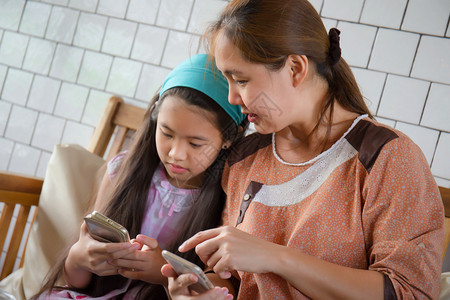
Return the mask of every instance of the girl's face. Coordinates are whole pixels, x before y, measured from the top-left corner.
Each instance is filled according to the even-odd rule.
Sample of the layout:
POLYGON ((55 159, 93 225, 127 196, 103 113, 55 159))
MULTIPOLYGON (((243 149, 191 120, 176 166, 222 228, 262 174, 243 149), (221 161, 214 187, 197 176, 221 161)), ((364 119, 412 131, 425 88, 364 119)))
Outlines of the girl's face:
POLYGON ((169 181, 175 186, 181 188, 189 188, 202 186, 203 178, 203 172, 214 162, 224 144, 229 145, 223 142, 221 133, 217 128, 214 122, 216 118, 213 113, 192 105, 190 105, 181 98, 176 96, 166 96, 159 109, 156 132, 156 146, 159 157, 165 168, 169 181))
POLYGON ((286 66, 277 71, 269 71, 264 65, 260 64, 251 63, 243 59, 238 48, 223 34, 218 35, 214 56, 215 54, 216 64, 218 68, 228 80, 229 86, 229 93, 228 100, 232 104, 241 106, 241 110, 244 114, 248 114, 249 121, 254 123, 256 131, 265 134, 279 131, 291 124, 294 108, 292 98, 292 93, 291 78, 286 70, 286 66))

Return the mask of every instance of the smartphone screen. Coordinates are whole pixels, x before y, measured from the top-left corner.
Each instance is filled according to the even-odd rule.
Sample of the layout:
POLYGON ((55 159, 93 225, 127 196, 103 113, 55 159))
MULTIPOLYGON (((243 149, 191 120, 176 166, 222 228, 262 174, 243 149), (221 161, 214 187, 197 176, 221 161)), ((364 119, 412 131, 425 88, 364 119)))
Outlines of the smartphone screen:
POLYGON ((103 242, 126 242, 130 240, 128 233, 125 227, 124 227, 98 212, 95 211, 90 214, 84 218, 89 232, 92 237, 97 240, 103 242))
POLYGON ((181 257, 166 250, 162 250, 162 255, 166 260, 173 268, 179 275, 184 274, 191 273, 195 274, 198 278, 198 282, 190 286, 191 289, 197 292, 201 293, 215 287, 206 275, 205 275, 200 267, 192 263, 181 257))
POLYGON ((93 233, 95 236, 102 237, 102 239, 106 240, 110 242, 120 242, 116 233, 104 227, 100 226, 96 223, 92 222, 90 222, 88 226, 89 226, 89 231, 93 233))

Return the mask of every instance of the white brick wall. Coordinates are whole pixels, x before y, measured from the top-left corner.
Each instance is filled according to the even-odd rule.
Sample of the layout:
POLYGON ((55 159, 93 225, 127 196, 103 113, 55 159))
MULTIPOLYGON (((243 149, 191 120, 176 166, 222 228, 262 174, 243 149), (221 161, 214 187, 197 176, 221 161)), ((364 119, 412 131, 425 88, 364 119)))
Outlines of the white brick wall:
MULTIPOLYGON (((215 19, 226 4, 224 0, 44 0, 39 1, 1 0, 0 5, 0 140, 2 144, 0 168, 8 170, 19 169, 30 175, 45 176, 45 158, 50 155, 55 143, 66 142, 79 142, 86 147, 107 99, 117 93, 131 103, 144 107, 172 68, 187 57, 204 50, 199 44, 200 37, 209 22, 215 19), (27 156, 38 160, 32 164, 15 159, 27 151, 33 151, 27 156)), ((450 2, 446 0, 423 1, 419 0, 311 0, 312 4, 320 12, 327 29, 336 26, 341 30, 341 41, 343 56, 351 66, 371 111, 386 123, 403 130, 421 146, 440 185, 450 186, 450 175, 437 165, 436 158, 444 161, 450 150, 443 137, 450 132, 450 122, 447 116, 450 109, 450 28, 448 24, 450 2)))
MULTIPOLYGON (((198 43, 207 23, 214 20, 227 1, 220 0, 0 0, 0 169, 43 177, 53 146, 57 143, 79 143, 86 148, 107 100, 111 95, 118 94, 131 103, 145 107, 172 67, 191 55, 203 51, 198 43)), ((446 0, 310 0, 320 13, 327 29, 337 26, 341 31, 341 41, 343 56, 351 66, 371 110, 380 121, 405 132, 421 147, 439 184, 450 188, 450 28, 448 21, 450 1, 446 0)))

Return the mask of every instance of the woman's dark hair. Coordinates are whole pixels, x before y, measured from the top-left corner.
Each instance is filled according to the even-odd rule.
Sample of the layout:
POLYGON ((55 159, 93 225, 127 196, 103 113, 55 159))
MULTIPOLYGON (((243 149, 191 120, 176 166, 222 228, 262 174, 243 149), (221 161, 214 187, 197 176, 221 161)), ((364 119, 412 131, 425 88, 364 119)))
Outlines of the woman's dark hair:
MULTIPOLYGON (((114 189, 110 196, 110 200, 104 212, 107 216, 126 227, 132 237, 140 233, 142 223, 144 218, 147 198, 153 175, 160 163, 156 148, 155 136, 159 108, 167 96, 176 96, 183 99, 186 103, 214 113, 216 117, 213 121, 221 133, 224 141, 234 142, 242 137, 248 124, 248 120, 244 120, 239 128, 230 116, 213 100, 200 91, 185 87, 175 87, 166 91, 159 100, 159 93, 153 98, 145 115, 143 123, 136 133, 131 147, 114 180, 114 189)), ((193 250, 183 253, 178 252, 178 247, 187 239, 200 231, 216 227, 220 224, 225 201, 225 195, 221 187, 221 177, 223 168, 230 148, 220 150, 218 157, 206 171, 199 195, 183 224, 184 229, 180 236, 166 249, 177 254, 202 267, 203 264, 193 250)), ((93 274, 91 282, 86 288, 74 290, 96 297, 104 295, 110 291, 124 285, 128 279, 118 275, 112 276, 98 276, 93 274)), ((167 299, 166 292, 162 286, 138 281, 133 281, 130 287, 141 287, 137 299, 167 299)), ((53 288, 64 267, 64 260, 58 267, 40 293, 53 288)))
POLYGON ((229 3, 223 11, 218 21, 211 25, 205 35, 209 52, 214 55, 217 38, 220 34, 224 34, 240 51, 243 59, 253 63, 259 63, 264 65, 270 70, 278 70, 285 65, 288 56, 293 54, 307 56, 309 60, 313 62, 319 75, 326 79, 329 89, 327 97, 323 103, 322 112, 319 123, 323 120, 325 112, 329 109, 329 120, 330 124, 335 99, 341 106, 350 111, 360 114, 367 114, 372 118, 371 114, 365 103, 350 67, 342 57, 336 63, 330 59, 330 38, 319 15, 309 1, 305 0, 234 0, 229 3))

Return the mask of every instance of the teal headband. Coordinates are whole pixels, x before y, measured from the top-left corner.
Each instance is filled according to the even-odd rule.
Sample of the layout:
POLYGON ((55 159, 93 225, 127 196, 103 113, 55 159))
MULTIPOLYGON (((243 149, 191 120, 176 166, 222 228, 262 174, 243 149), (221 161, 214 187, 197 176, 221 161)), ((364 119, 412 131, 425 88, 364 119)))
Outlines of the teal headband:
POLYGON ((213 68, 213 64, 206 54, 198 54, 184 61, 172 70, 166 78, 164 83, 161 88, 159 95, 161 99, 164 92, 174 87, 188 87, 199 91, 205 94, 214 100, 224 109, 235 122, 238 126, 246 117, 241 113, 240 106, 230 104, 228 101, 228 82, 214 64, 214 71, 213 68))

